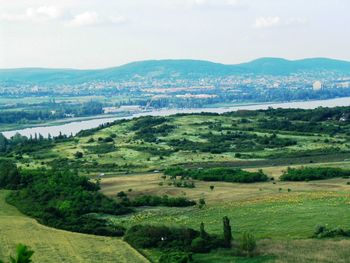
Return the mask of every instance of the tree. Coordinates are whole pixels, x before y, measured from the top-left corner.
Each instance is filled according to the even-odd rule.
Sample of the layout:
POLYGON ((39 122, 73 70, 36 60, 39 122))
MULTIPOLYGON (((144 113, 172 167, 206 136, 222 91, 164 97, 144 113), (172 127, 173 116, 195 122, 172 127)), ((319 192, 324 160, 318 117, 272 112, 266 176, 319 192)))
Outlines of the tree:
POLYGON ((21 177, 19 173, 16 165, 13 161, 7 160, 0 160, 0 187, 2 187, 8 189, 16 189, 20 183, 21 181, 21 177))
POLYGON ((214 185, 210 185, 210 190, 213 191, 214 189, 214 185))
POLYGON ((200 237, 203 239, 208 239, 209 235, 208 234, 205 230, 203 221, 200 225, 200 237))
POLYGON ((200 209, 204 207, 206 203, 204 198, 200 198, 199 201, 199 207, 200 209))
POLYGON ((34 251, 30 250, 27 246, 22 244, 18 244, 16 250, 16 256, 14 259, 11 255, 10 259, 10 263, 30 263, 32 262, 31 258, 34 253, 34 251))
POLYGON ((223 218, 223 224, 224 240, 224 245, 227 247, 231 247, 232 236, 232 232, 230 224, 230 221, 228 217, 226 216, 224 217, 223 218))
POLYGON ((9 144, 9 143, 6 137, 1 133, 0 134, 0 152, 6 152, 8 150, 9 144))
POLYGON ((79 159, 83 157, 83 153, 78 151, 79 152, 77 152, 74 154, 75 158, 79 159))

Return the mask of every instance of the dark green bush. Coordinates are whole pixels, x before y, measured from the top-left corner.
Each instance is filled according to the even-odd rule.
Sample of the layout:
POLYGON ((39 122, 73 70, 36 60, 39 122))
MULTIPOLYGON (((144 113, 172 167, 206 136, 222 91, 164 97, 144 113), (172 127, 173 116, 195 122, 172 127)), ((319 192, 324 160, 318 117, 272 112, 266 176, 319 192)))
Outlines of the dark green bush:
POLYGON ((189 228, 172 228, 164 226, 140 225, 136 225, 127 230, 124 239, 126 241, 130 244, 136 247, 141 248, 169 248, 183 250, 190 248, 193 239, 199 236, 199 232, 189 228))
POLYGON ((339 228, 330 229, 323 225, 320 225, 316 226, 313 236, 315 238, 325 238, 344 237, 350 237, 350 230, 345 230, 341 228, 337 227, 339 228))
POLYGON ((338 178, 348 176, 350 175, 350 170, 345 170, 340 168, 326 167, 304 167, 302 168, 288 168, 283 174, 280 178, 283 181, 302 181, 321 180, 325 179, 338 178))
POLYGON ((162 254, 158 262, 161 263, 186 263, 193 262, 192 255, 192 254, 184 252, 174 251, 176 252, 170 252, 170 251, 162 254))
POLYGON ((268 180, 268 178, 262 171, 254 172, 248 172, 241 169, 231 168, 215 168, 193 169, 186 169, 179 167, 172 167, 166 169, 164 173, 166 175, 174 177, 175 176, 179 176, 188 177, 194 179, 206 181, 218 181, 233 182, 246 183, 263 182, 268 180))
POLYGON ((21 183, 21 175, 20 175, 16 165, 13 161, 7 160, 0 160, 0 188, 11 189, 15 189, 19 187, 21 183))
POLYGON ((187 198, 183 197, 170 197, 166 195, 161 196, 163 197, 157 196, 148 195, 145 195, 137 197, 131 202, 130 206, 158 206, 179 207, 183 207, 192 206, 196 205, 196 202, 192 200, 188 200, 187 198))
POLYGON ((63 171, 49 170, 35 170, 31 171, 21 171, 21 189, 11 192, 7 199, 9 203, 16 206, 23 213, 33 217, 44 224, 54 227, 77 232, 114 236, 120 236, 126 231, 122 228, 109 225, 107 221, 95 217, 94 214, 107 214, 118 215, 128 213, 133 210, 124 206, 105 196, 99 192, 99 186, 89 181, 89 179, 67 170, 63 171))

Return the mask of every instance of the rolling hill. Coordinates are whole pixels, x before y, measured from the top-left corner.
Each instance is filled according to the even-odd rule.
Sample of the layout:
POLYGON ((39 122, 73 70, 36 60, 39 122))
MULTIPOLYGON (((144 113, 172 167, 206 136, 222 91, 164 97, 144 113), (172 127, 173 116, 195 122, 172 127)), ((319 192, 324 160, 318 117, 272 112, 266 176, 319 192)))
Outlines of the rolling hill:
POLYGON ((289 60, 278 58, 261 58, 247 63, 232 65, 228 65, 206 61, 196 60, 153 60, 134 62, 126 64, 121 66, 103 69, 91 70, 63 69, 31 68, 5 69, 0 69, 0 82, 11 84, 21 83, 36 84, 74 84, 92 81, 96 80, 101 81, 120 81, 150 79, 198 79, 208 77, 223 77, 232 75, 253 74, 278 75, 287 75, 302 72, 329 71, 341 73, 345 73, 350 72, 350 62, 323 58, 315 58, 299 60, 289 60))

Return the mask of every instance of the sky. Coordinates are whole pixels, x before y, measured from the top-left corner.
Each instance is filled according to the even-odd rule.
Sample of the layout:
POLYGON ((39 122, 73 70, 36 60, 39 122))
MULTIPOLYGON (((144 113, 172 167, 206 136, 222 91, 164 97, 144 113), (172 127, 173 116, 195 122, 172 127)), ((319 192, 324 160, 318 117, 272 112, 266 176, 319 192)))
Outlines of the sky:
POLYGON ((230 64, 245 62, 262 57, 280 57, 290 59, 296 59, 312 57, 326 57, 346 60, 350 60, 350 36, 348 29, 350 22, 350 0, 344 0, 62 0, 58 1, 44 0, 0 0, 0 68, 37 67, 66 68, 103 68, 116 66, 134 61, 153 59, 198 59, 230 64))

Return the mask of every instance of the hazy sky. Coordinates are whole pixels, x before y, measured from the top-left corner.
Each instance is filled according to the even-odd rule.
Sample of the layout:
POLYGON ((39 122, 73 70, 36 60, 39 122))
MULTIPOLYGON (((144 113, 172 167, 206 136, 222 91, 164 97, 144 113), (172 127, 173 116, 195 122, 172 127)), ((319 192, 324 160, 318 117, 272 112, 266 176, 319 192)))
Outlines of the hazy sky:
POLYGON ((293 59, 309 57, 327 57, 350 60, 350 36, 348 27, 350 26, 350 0, 344 0, 61 0, 57 1, 43 0, 0 0, 0 68, 25 67, 48 67, 97 68, 114 66, 137 60, 172 58, 202 59, 231 64, 248 61, 260 57, 272 56, 293 59))

